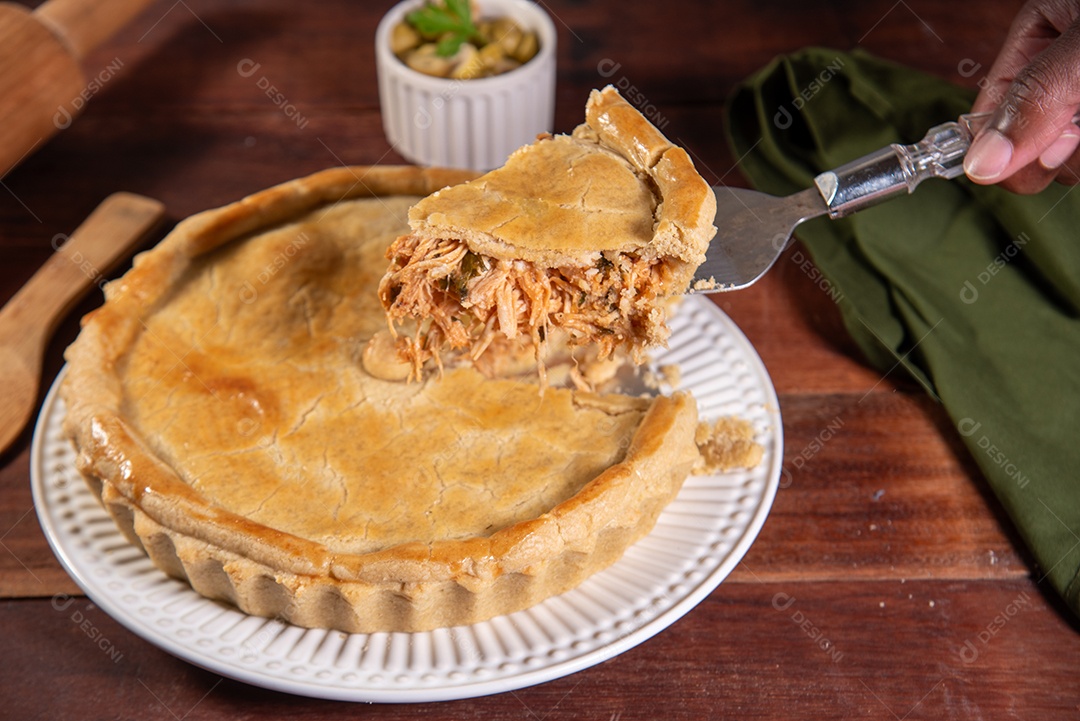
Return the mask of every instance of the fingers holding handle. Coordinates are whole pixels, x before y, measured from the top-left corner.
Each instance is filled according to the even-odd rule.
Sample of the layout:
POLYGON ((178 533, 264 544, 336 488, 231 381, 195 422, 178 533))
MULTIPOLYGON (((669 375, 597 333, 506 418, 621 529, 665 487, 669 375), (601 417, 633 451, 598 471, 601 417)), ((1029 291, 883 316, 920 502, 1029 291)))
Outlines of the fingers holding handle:
POLYGON ((1055 179, 1070 184, 1080 181, 1080 128, 1072 121, 1080 106, 1080 1, 1035 0, 1024 6, 1013 25, 1003 47, 988 76, 980 85, 982 89, 972 111, 992 111, 990 118, 975 137, 964 163, 965 172, 973 181, 983 184, 999 183, 1011 190, 1024 193, 1039 192, 1055 179))

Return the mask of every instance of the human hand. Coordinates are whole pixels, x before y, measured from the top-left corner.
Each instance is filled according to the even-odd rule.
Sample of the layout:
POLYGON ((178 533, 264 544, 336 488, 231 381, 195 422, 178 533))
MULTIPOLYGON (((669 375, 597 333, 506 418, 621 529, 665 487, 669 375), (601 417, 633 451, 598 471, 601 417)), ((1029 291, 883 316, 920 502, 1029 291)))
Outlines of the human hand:
POLYGON ((1017 193, 1036 193, 1055 180, 1070 185, 1080 182, 1080 129, 1072 120, 1080 107, 1080 0, 1029 0, 1019 12, 972 108, 972 112, 993 111, 984 128, 978 132, 964 161, 965 172, 977 184, 998 184, 1017 193))

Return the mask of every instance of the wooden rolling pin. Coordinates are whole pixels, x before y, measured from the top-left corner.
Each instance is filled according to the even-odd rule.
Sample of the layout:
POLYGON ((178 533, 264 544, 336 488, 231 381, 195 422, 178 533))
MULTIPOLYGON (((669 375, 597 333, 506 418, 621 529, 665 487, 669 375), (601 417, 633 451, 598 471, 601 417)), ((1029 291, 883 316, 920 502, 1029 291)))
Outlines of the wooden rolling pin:
POLYGON ((55 133, 70 124, 98 86, 88 83, 79 61, 149 4, 150 0, 50 0, 32 12, 23 6, 11 3, 0 3, 0 178, 55 133))

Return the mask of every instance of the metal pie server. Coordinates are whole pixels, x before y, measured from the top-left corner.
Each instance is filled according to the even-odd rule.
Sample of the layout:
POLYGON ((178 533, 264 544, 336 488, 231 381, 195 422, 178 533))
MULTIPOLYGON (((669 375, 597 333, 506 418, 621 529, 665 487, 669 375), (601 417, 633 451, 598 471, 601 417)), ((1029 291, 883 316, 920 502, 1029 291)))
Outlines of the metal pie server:
POLYGON ((963 161, 972 140, 991 113, 964 114, 958 119, 933 127, 921 141, 911 145, 893 144, 817 176, 812 187, 786 197, 778 197, 752 190, 720 186, 714 187, 717 203, 716 223, 718 230, 707 251, 706 259, 696 272, 688 292, 709 293, 737 290, 748 287, 762 277, 789 244, 796 227, 804 221, 827 214, 831 218, 841 218, 899 195, 913 192, 922 181, 933 177, 951 179, 963 174, 963 161))

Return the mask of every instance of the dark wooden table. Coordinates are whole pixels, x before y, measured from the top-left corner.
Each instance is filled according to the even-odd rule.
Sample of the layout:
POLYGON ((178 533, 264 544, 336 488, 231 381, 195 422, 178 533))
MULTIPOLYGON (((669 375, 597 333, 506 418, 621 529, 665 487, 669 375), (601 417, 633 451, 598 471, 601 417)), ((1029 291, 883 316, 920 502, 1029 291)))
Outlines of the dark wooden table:
MULTIPOLYGON (((880 375, 863 361, 842 329, 836 311, 796 246, 766 279, 750 290, 718 299, 759 350, 780 394, 789 472, 759 538, 732 576, 691 613, 655 638, 604 664, 550 683, 496 696, 441 704, 364 706, 287 696, 219 677, 172 657, 129 632, 80 596, 76 608, 122 655, 114 662, 51 598, 79 591, 50 553, 35 516, 29 488, 29 430, 0 461, 0 717, 16 719, 181 718, 454 718, 591 719, 718 718, 1043 719, 1080 717, 1080 639, 1075 622, 1044 583, 941 408, 904 377, 880 375)), ((173 221, 272 184, 337 164, 401 163, 382 133, 371 44, 376 24, 389 3, 161 0, 84 63, 89 75, 104 78, 82 117, 0 182, 0 300, 6 300, 47 259, 54 234, 72 231, 106 194, 125 189, 162 199, 173 221), (288 117, 255 81, 266 77, 306 121, 288 117), (258 77, 236 70, 244 60, 259 64, 258 77)), ((667 119, 666 132, 693 151, 708 181, 744 184, 720 131, 723 103, 733 84, 782 52, 811 44, 864 49, 963 83, 975 84, 989 66, 1019 2, 911 0, 831 3, 826 9, 806 2, 550 2, 559 33, 556 131, 568 131, 579 121, 588 89, 610 81, 633 87, 667 119)), ((96 293, 63 323, 47 355, 46 386, 60 369, 62 349, 76 336, 78 317, 101 302, 96 293)))

